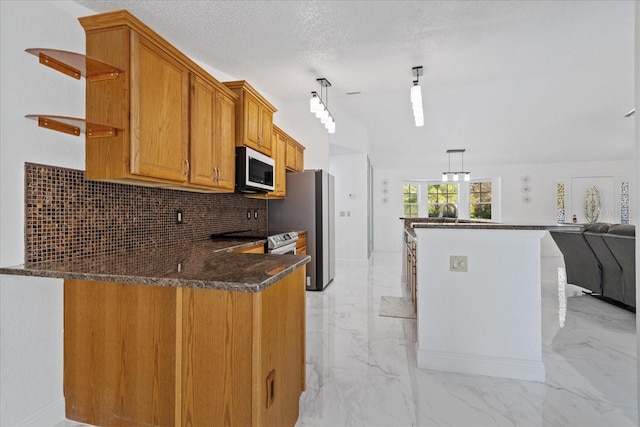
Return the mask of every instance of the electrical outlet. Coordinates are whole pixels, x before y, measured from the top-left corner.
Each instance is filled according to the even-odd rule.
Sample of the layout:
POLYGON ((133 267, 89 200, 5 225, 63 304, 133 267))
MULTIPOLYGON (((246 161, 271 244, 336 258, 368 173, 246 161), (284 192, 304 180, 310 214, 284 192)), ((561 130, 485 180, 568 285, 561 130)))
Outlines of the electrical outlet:
POLYGON ((452 256, 454 255, 450 256, 450 271, 461 272, 467 272, 468 270, 468 257, 466 256, 452 256))
POLYGON ((258 210, 255 210, 254 213, 254 219, 258 219, 258 210))
POLYGON ((182 224, 183 222, 183 214, 182 210, 177 210, 176 213, 176 223, 178 224, 182 224))
POLYGON ((251 218, 251 211, 249 208, 247 211, 247 219, 250 220, 251 218))

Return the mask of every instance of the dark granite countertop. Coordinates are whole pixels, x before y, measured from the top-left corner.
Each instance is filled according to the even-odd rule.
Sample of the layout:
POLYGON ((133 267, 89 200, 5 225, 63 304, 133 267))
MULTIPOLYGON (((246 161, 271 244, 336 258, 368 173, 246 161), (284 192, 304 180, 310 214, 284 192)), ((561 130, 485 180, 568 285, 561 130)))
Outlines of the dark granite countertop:
POLYGON ((253 292, 262 291, 296 269, 310 262, 310 256, 302 255, 284 255, 237 253, 231 251, 265 242, 265 240, 214 240, 208 239, 191 243, 166 245, 152 248, 131 250, 102 255, 67 260, 33 263, 12 267, 0 268, 0 274, 31 276, 163 286, 185 287, 253 292))
POLYGON ((517 224, 497 223, 486 221, 465 220, 461 219, 456 222, 454 218, 411 218, 401 217, 400 219, 404 221, 404 229, 410 236, 415 237, 415 229, 420 228, 425 228, 470 229, 514 230, 542 230, 549 231, 553 230, 580 231, 583 229, 583 225, 570 223, 549 225, 541 224, 517 224))

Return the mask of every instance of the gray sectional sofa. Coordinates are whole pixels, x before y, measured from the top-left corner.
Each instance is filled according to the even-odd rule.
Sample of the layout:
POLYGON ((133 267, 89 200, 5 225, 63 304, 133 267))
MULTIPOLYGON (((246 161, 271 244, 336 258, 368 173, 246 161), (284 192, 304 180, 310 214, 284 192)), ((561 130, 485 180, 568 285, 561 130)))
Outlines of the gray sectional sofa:
POLYGON ((612 302, 634 311, 636 306, 635 237, 635 225, 619 224, 595 223, 585 225, 580 232, 556 230, 549 232, 564 256, 567 278, 567 282, 584 288, 592 292, 592 295, 601 297, 605 300, 612 302))

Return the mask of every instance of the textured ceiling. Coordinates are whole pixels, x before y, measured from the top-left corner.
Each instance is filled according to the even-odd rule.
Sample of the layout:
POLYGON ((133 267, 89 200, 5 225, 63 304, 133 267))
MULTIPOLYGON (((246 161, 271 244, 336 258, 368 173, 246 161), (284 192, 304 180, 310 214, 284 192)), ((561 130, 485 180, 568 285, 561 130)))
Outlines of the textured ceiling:
MULTIPOLYGON (((237 78, 246 79, 255 86, 287 103, 307 101, 310 91, 319 89, 315 79, 323 76, 331 81, 329 105, 362 123, 369 135, 371 156, 376 167, 419 167, 435 157, 440 165, 448 148, 466 148, 465 161, 487 163, 520 163, 558 161, 619 160, 629 158, 633 150, 633 120, 621 118, 633 107, 634 45, 634 1, 167 1, 75 1, 97 12, 126 9, 192 57, 237 78), (409 98, 412 66, 424 66, 424 76, 420 78, 425 106, 425 127, 414 127, 409 98), (349 92, 362 92, 358 95, 345 95, 349 92)), ((340 133, 340 117, 333 110, 340 133)))

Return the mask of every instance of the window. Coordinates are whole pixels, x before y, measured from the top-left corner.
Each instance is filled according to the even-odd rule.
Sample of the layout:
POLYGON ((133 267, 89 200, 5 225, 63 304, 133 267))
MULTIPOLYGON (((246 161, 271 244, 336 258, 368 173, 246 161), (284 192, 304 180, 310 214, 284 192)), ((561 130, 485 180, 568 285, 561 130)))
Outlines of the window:
POLYGON ((404 217, 418 217, 418 184, 404 184, 403 188, 404 198, 404 217))
POLYGON ((470 219, 492 219, 492 187, 491 182, 474 182, 470 184, 470 219))
POLYGON ((439 217, 445 204, 452 204, 455 206, 455 210, 450 208, 446 208, 443 214, 444 217, 454 217, 456 216, 458 200, 458 184, 441 184, 428 184, 428 217, 439 217))

